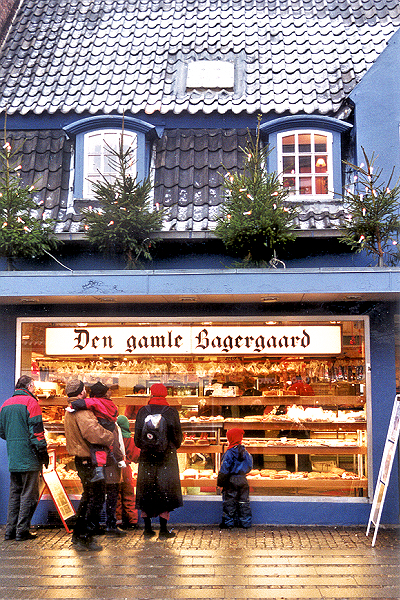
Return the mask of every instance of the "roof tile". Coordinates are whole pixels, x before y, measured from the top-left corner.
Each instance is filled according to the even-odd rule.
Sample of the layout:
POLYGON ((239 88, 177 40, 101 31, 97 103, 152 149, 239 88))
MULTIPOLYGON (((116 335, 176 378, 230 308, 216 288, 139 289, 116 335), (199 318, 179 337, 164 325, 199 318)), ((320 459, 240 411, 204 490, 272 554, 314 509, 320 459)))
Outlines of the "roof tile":
POLYGON ((303 112, 309 110, 310 100, 306 90, 294 102, 289 98, 290 75, 302 71, 302 80, 311 81, 315 75, 324 75, 327 91, 346 73, 346 88, 325 97, 320 107, 314 102, 314 109, 323 114, 336 112, 345 97, 375 60, 400 24, 400 6, 397 0, 316 0, 279 2, 264 0, 222 0, 168 4, 153 0, 143 0, 133 6, 128 0, 98 0, 94 3, 78 0, 68 3, 63 0, 22 2, 12 27, 0 53, 0 110, 7 109, 9 114, 72 112, 93 114, 98 111, 136 114, 142 110, 181 113, 244 111, 252 113, 262 109, 303 112), (191 94, 182 98, 174 85, 165 86, 164 77, 168 65, 175 64, 178 51, 183 62, 199 57, 217 59, 225 57, 238 60, 244 50, 256 59, 244 63, 244 86, 240 96, 217 94, 201 97, 191 94), (138 84, 128 94, 123 93, 128 77, 138 84), (282 85, 279 89, 273 75, 280 72, 282 85), (271 103, 270 92, 273 87, 276 107, 271 103))

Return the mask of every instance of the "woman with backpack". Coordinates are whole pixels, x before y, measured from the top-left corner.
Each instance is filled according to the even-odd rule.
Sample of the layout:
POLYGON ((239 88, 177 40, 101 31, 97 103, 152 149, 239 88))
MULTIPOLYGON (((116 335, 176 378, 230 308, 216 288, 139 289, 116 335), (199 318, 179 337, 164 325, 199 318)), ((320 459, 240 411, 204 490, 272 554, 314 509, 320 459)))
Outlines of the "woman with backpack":
POLYGON ((183 505, 178 463, 176 451, 182 443, 182 430, 177 409, 169 405, 166 399, 167 393, 166 387, 160 383, 152 384, 150 391, 151 396, 147 406, 140 407, 136 417, 134 440, 136 446, 141 450, 139 459, 136 496, 136 508, 140 510, 145 523, 144 533, 145 537, 153 537, 156 533, 152 528, 151 519, 158 516, 160 521, 159 538, 171 538, 176 535, 167 528, 170 511, 183 505))

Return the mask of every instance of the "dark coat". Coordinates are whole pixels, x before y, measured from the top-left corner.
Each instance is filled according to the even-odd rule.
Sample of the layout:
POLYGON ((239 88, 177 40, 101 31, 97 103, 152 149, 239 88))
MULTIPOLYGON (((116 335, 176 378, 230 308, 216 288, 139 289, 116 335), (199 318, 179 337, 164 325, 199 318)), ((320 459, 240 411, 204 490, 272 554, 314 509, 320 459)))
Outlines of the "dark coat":
MULTIPOLYGON (((168 447, 165 453, 159 457, 150 454, 141 448, 140 436, 145 419, 148 414, 146 407, 142 407, 139 411, 136 418, 134 441, 136 446, 141 449, 138 468, 136 499, 136 508, 144 511, 148 517, 157 516, 162 513, 183 506, 179 469, 176 450, 182 444, 182 433, 178 411, 173 407, 169 407, 163 413, 167 426, 168 447)), ((159 414, 163 406, 149 402, 152 414, 159 414)))

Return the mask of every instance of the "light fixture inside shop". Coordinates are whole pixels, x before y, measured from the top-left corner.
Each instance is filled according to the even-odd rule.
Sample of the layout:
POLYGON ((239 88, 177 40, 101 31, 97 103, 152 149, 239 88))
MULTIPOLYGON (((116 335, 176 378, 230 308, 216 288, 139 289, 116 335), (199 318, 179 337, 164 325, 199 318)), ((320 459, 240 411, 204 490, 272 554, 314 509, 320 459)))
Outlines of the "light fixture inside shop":
POLYGON ((265 303, 271 303, 276 302, 278 301, 278 297, 274 296, 263 296, 265 297, 261 297, 261 301, 265 303))

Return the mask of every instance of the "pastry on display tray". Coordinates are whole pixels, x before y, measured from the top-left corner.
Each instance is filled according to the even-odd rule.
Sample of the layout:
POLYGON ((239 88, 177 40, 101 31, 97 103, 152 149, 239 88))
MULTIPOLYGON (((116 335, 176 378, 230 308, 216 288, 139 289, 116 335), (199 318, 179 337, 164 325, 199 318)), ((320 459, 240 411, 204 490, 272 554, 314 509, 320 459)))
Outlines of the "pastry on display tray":
POLYGON ((308 472, 292 472, 285 470, 263 469, 262 470, 252 469, 247 476, 247 480, 274 479, 287 479, 291 480, 306 479, 336 480, 343 479, 350 479, 357 480, 365 478, 360 478, 354 473, 346 471, 342 469, 333 469, 329 472, 320 472, 316 471, 308 472))

